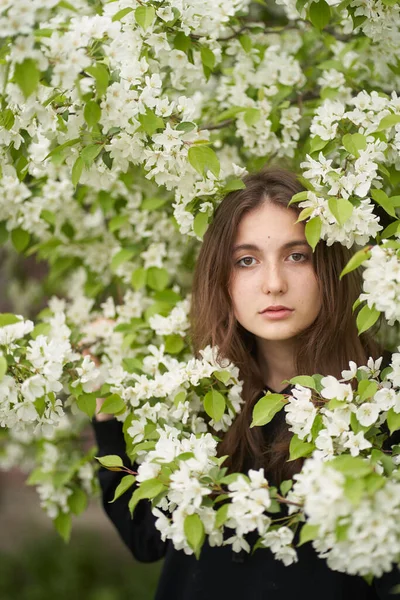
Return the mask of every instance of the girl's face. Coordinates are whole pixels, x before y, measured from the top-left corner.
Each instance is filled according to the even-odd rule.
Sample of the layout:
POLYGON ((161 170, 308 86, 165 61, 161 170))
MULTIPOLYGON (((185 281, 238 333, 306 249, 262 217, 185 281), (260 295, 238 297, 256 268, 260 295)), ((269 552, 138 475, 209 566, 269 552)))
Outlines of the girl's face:
POLYGON ((241 220, 234 243, 232 275, 230 290, 235 316, 239 323, 247 330, 263 340, 274 341, 290 340, 313 323, 319 313, 321 306, 321 295, 313 264, 312 250, 306 240, 303 223, 296 223, 297 213, 291 209, 266 201, 261 206, 246 214, 241 220))

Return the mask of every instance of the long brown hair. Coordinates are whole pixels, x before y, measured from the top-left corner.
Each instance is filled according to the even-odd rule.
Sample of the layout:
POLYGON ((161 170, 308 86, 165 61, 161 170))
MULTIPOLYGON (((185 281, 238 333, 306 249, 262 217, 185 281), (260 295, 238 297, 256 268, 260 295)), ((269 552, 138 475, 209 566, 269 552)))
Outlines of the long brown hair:
MULTIPOLYGON (((245 188, 228 194, 217 208, 213 220, 205 234, 196 264, 192 290, 191 313, 191 340, 195 355, 208 344, 219 347, 219 356, 227 358, 237 365, 243 382, 243 408, 219 445, 219 455, 230 455, 225 464, 232 471, 239 471, 249 464, 258 467, 263 466, 270 477, 277 482, 290 477, 301 468, 301 461, 286 462, 289 456, 288 451, 291 435, 285 422, 281 420, 280 426, 274 432, 272 440, 266 440, 261 427, 250 428, 253 407, 266 387, 257 359, 257 349, 254 335, 243 328, 236 320, 229 292, 229 285, 233 267, 232 252, 239 224, 244 215, 259 207, 266 201, 282 206, 287 207, 292 196, 304 189, 298 181, 295 174, 281 169, 270 168, 244 177, 245 188)), ((342 370, 348 367, 349 359, 363 365, 369 356, 379 356, 379 348, 369 335, 358 336, 352 305, 360 294, 361 280, 359 273, 355 271, 347 275, 340 281, 339 276, 352 253, 338 242, 329 247, 321 241, 317 244, 313 257, 314 267, 321 290, 322 307, 314 323, 301 334, 296 359, 297 374, 329 374, 340 377, 342 370)), ((289 209, 298 212, 297 204, 289 209)))

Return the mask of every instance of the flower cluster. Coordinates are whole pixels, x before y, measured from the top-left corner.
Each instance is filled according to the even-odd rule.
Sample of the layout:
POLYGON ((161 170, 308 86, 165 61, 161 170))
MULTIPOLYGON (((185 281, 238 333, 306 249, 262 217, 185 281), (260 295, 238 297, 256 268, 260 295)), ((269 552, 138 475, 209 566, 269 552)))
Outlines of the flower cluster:
POLYGON ((398 169, 398 129, 400 120, 399 99, 394 91, 389 98, 374 92, 370 94, 363 91, 353 98, 342 101, 328 99, 317 109, 310 128, 313 135, 311 143, 312 152, 302 164, 304 177, 310 182, 312 191, 308 192, 306 201, 300 202, 300 207, 306 209, 305 218, 317 218, 321 228, 321 238, 326 240, 329 246, 336 240, 350 248, 354 243, 363 245, 371 238, 375 238, 382 228, 370 197, 390 215, 395 218, 396 203, 391 202, 383 188, 385 171, 381 166, 384 164, 398 169), (335 151, 331 151, 328 141, 337 140, 335 151), (350 110, 346 110, 346 105, 354 107, 350 110))
MULTIPOLYGON (((163 539, 171 539, 177 548, 198 555, 206 535, 212 545, 231 545, 234 551, 251 551, 248 534, 258 532, 257 547, 269 548, 278 559, 289 565, 297 560, 294 539, 295 528, 301 525, 300 542, 311 540, 319 555, 327 560, 331 568, 353 574, 380 576, 391 568, 397 559, 400 541, 400 528, 395 523, 398 519, 400 446, 391 434, 400 429, 400 352, 393 355, 390 367, 381 373, 382 358, 358 367, 353 361, 338 380, 332 376, 295 377, 291 382, 294 387, 288 396, 268 393, 254 406, 252 427, 267 424, 278 411, 284 408, 289 429, 293 434, 289 449, 291 459, 303 457, 307 459, 301 472, 294 476, 294 482, 283 482, 279 491, 265 478, 263 469, 227 475, 223 457, 217 458, 217 442, 207 429, 190 434, 177 425, 158 427, 158 439, 152 445, 146 437, 146 425, 142 426, 140 442, 130 453, 139 464, 136 476, 129 481, 135 487, 130 505, 132 511, 141 497, 153 499, 153 509, 163 539), (389 553, 382 548, 381 535, 392 545, 389 553), (279 509, 279 501, 290 507, 285 517, 279 509), (386 498, 388 507, 382 512, 377 509, 386 498), (372 524, 365 529, 365 519, 372 524)), ((133 473, 129 468, 122 466, 118 457, 109 456, 98 459, 104 466, 133 473)), ((127 436, 138 434, 135 426, 127 431, 127 436)), ((135 422, 140 406, 128 425, 135 422)), ((160 412, 156 403, 155 412, 160 412)))
POLYGON ((400 549, 400 529, 399 525, 400 505, 400 484, 399 480, 383 479, 367 462, 361 461, 348 469, 344 461, 326 463, 317 457, 307 460, 301 473, 294 476, 295 483, 287 499, 303 503, 307 526, 312 533, 312 544, 320 557, 326 558, 329 568, 354 575, 382 577, 383 573, 391 570, 393 563, 396 563, 400 549))
POLYGON ((370 256, 367 261, 363 263, 364 270, 363 273, 363 292, 360 296, 360 301, 366 301, 368 306, 384 313, 386 318, 390 324, 400 320, 400 307, 399 303, 400 293, 400 277, 399 264, 400 244, 395 242, 392 244, 386 244, 384 239, 381 246, 373 246, 370 251, 370 256))
POLYGON ((0 425, 16 431, 33 428, 34 435, 51 438, 55 429, 62 423, 64 412, 61 400, 56 396, 63 388, 61 380, 64 365, 73 360, 80 359, 80 354, 73 354, 69 338, 70 330, 65 323, 65 315, 56 312, 49 321, 49 335, 38 334, 25 345, 24 337, 33 331, 33 323, 20 320, 12 315, 3 315, 11 323, 0 328, 0 344, 5 359, 10 362, 10 375, 5 374, 0 383, 0 425), (16 342, 22 338, 23 346, 16 342))

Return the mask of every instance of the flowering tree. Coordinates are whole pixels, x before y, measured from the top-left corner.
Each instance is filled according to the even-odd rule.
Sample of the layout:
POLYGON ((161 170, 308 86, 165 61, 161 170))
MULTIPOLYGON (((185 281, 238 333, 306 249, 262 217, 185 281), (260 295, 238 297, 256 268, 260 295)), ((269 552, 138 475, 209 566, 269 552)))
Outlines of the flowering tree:
POLYGON ((102 465, 125 472, 115 496, 131 491, 131 512, 141 498, 150 498, 162 537, 198 556, 206 535, 212 545, 231 544, 234 550, 250 550, 245 534, 258 530, 258 546, 268 547, 285 565, 297 560, 293 534, 300 526, 300 543, 311 542, 331 568, 368 577, 381 575, 400 560, 400 445, 390 444, 389 435, 400 429, 400 353, 394 353, 391 366, 380 373, 380 361, 350 366, 340 379, 319 376, 294 378, 293 395, 268 394, 255 405, 252 427, 265 425, 283 408, 291 432, 290 458, 307 457, 302 472, 276 489, 268 483, 262 470, 228 475, 222 458, 217 458, 215 431, 226 431, 242 406, 238 367, 217 359, 217 348, 204 348, 200 359, 191 357, 188 337, 191 272, 202 237, 223 194, 243 187, 241 175, 276 159, 301 172, 305 191, 292 198, 301 206, 307 239, 314 249, 319 240, 359 247, 342 275, 362 267, 364 286, 356 308, 359 333, 369 329, 382 313, 390 326, 400 321, 400 153, 400 8, 396 0, 278 0, 271 2, 241 0, 18 0, 0 1, 0 112, 1 194, 0 241, 8 254, 16 251, 46 261, 49 269, 43 290, 51 298, 33 322, 20 315, 0 314, 0 386, 1 464, 5 469, 23 463, 30 472, 28 483, 36 486, 42 505, 65 540, 69 537, 72 514, 80 514, 96 489, 94 449, 86 446, 83 434, 95 412, 97 395, 107 398, 101 409, 122 421, 128 454, 138 469, 125 467, 117 455, 100 458, 102 465), (273 521, 282 504, 288 505, 286 520, 273 521), (83 349, 100 358, 100 367, 82 353, 83 349))

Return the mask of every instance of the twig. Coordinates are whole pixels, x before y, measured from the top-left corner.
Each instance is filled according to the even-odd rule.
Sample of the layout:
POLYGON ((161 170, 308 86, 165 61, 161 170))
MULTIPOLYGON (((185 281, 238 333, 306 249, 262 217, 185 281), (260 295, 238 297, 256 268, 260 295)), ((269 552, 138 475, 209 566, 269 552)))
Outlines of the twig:
POLYGON ((218 124, 206 124, 199 127, 199 130, 214 130, 221 129, 233 123, 235 119, 231 118, 225 120, 218 124))

